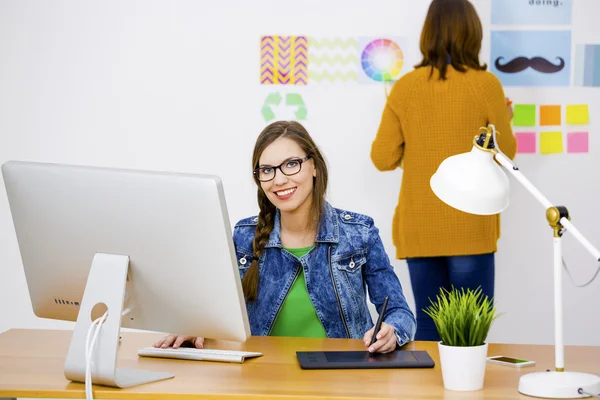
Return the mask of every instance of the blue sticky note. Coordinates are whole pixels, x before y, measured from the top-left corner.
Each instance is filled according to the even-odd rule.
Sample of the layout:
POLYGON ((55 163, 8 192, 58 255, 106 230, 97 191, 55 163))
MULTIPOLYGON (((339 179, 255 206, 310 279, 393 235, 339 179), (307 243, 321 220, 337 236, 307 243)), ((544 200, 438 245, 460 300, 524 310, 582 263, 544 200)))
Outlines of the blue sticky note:
POLYGON ((572 21, 572 0, 492 0, 491 17, 491 23, 501 25, 571 25, 572 21))
POLYGON ((569 86, 571 72, 571 30, 549 31, 505 30, 491 31, 491 46, 490 71, 498 77, 504 86, 569 86))

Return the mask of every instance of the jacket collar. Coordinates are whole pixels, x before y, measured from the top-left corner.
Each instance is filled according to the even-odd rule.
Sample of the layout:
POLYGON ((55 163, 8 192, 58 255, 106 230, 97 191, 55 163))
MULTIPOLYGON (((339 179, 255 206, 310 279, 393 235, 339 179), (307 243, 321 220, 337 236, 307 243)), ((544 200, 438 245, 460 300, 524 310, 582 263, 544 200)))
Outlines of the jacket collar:
MULTIPOLYGON (((324 208, 319 225, 319 229, 315 238, 315 243, 338 243, 339 239, 339 225, 337 211, 327 202, 325 202, 324 208)), ((270 234, 268 242, 265 247, 275 247, 282 248, 280 233, 281 228, 280 217, 280 212, 277 208, 274 222, 274 226, 270 234)))

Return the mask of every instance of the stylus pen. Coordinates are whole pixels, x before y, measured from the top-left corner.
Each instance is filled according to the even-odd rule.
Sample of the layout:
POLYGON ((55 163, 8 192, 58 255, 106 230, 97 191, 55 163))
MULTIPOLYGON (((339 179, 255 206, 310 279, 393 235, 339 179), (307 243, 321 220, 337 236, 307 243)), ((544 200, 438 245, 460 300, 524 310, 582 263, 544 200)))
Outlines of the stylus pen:
POLYGON ((380 330, 383 321, 383 317, 385 313, 387 306, 389 298, 389 296, 386 296, 380 313, 377 321, 375 327, 371 341, 369 347, 373 345, 376 341, 377 339, 376 337, 380 330))

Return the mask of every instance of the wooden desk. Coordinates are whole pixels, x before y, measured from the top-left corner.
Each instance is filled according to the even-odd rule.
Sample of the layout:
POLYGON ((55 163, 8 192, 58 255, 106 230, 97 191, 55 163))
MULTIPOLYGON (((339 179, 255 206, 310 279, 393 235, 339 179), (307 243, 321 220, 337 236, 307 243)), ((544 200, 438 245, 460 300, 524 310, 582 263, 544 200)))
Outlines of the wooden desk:
MULTIPOLYGON (((407 349, 427 350, 437 364, 433 369, 328 370, 301 370, 297 362, 295 351, 330 350, 364 350, 361 340, 329 339, 294 339, 267 337, 253 337, 245 344, 207 340, 207 348, 236 349, 263 352, 264 356, 248 360, 243 364, 235 364, 144 358, 137 358, 136 349, 149 346, 162 335, 158 334, 124 332, 119 357, 119 367, 136 368, 172 372, 176 378, 125 389, 95 386, 94 397, 105 399, 242 399, 283 399, 287 400, 306 399, 443 399, 533 399, 517 393, 519 375, 537 370, 541 371, 553 368, 553 346, 490 344, 489 355, 504 355, 536 360, 537 366, 520 369, 488 364, 484 389, 476 392, 460 392, 446 391, 443 387, 437 344, 432 342, 417 342, 406 345, 407 349)), ((0 335, 0 397, 49 398, 85 398, 84 385, 66 380, 63 374, 63 367, 72 331, 23 330, 10 330, 0 335)), ((565 349, 567 369, 600 374, 600 347, 569 347, 565 349)))

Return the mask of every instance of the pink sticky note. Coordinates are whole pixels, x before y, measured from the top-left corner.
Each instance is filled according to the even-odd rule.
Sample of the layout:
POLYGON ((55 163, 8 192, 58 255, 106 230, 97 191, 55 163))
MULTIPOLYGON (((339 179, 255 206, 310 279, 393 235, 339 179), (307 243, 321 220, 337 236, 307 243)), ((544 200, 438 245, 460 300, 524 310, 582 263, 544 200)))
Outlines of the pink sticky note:
POLYGON ((536 153, 536 136, 535 132, 519 132, 515 134, 517 141, 517 153, 536 153))
POLYGON ((567 135, 567 153, 588 153, 589 147, 588 132, 569 132, 567 135))

